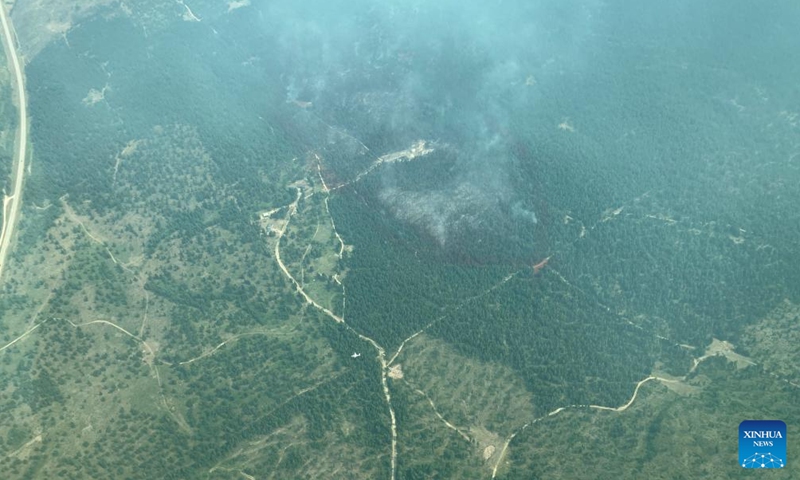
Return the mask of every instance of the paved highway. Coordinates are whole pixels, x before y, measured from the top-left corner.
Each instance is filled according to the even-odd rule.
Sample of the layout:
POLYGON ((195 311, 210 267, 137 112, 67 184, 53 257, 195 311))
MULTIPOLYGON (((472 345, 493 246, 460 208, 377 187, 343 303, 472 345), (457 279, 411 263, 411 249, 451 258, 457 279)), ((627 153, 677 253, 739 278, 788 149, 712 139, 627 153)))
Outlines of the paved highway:
POLYGON ((4 198, 3 205, 3 224, 0 233, 0 279, 2 279, 2 272, 5 265, 14 231, 19 215, 22 199, 22 189, 27 149, 28 133, 27 103, 22 66, 18 56, 12 31, 12 26, 4 5, 0 7, 0 19, 3 29, 3 41, 7 58, 16 79, 15 89, 17 94, 17 104, 19 115, 18 129, 19 135, 18 142, 15 149, 16 153, 12 170, 13 180, 13 194, 4 198))

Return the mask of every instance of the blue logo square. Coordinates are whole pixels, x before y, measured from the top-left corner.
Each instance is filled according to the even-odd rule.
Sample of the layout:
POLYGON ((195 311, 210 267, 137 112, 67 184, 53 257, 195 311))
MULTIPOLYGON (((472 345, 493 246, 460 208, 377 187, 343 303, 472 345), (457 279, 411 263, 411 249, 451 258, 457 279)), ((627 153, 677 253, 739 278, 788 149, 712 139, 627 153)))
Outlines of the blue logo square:
POLYGON ((786 425, 783 421, 775 420, 747 420, 740 423, 739 430, 739 465, 744 468, 785 468, 787 451, 786 442, 786 425))

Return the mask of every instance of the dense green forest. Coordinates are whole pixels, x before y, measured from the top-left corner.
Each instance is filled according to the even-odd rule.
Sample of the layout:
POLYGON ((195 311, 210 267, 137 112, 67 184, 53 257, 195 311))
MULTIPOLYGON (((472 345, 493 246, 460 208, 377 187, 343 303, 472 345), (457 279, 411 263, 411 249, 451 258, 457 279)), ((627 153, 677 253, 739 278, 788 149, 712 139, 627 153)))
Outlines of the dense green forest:
MULTIPOLYGON (((9 478, 595 478, 602 467, 608 478, 694 476, 736 476, 733 428, 743 418, 782 418, 796 435, 800 301, 797 120, 796 66, 785 61, 799 45, 787 29, 800 10, 785 2, 758 9, 747 2, 665 5, 627 1, 605 6, 571 0, 499 7, 358 2, 302 5, 256 1, 101 6, 26 62, 33 156, 20 222, 0 294, 0 466, 9 478), (734 31, 769 25, 757 41, 730 37, 719 21, 734 31)), ((2 87, 0 111, 5 139, 14 127, 8 87, 2 87)), ((13 145, 0 146, 0 176, 7 179, 13 145)))

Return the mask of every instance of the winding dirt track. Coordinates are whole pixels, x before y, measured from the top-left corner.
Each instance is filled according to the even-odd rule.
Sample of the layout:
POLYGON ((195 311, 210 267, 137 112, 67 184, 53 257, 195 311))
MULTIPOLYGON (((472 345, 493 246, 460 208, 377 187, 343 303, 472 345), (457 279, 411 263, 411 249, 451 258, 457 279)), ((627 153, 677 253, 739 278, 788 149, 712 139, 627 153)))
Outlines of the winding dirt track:
MULTIPOLYGON (((277 234, 274 253, 277 263, 284 274, 295 287, 296 291, 305 299, 306 303, 313 306, 338 323, 342 324, 357 337, 371 344, 377 352, 377 358, 381 366, 381 383, 390 416, 391 438, 391 480, 395 480, 396 476, 397 454, 397 423, 387 379, 389 364, 386 359, 385 349, 374 340, 360 333, 347 324, 342 316, 338 316, 330 310, 319 304, 305 292, 302 285, 292 275, 282 260, 280 254, 281 240, 287 231, 290 219, 297 211, 297 207, 303 196, 303 191, 297 187, 297 195, 293 203, 288 206, 285 223, 277 234)), ((330 192, 320 175, 325 192, 330 192)), ((344 243, 339 236, 343 249, 344 243)), ((331 216, 332 226, 333 221, 331 216)))
POLYGON ((4 198, 3 225, 0 234, 0 279, 6 262, 10 244, 19 215, 20 208, 22 201, 22 189, 25 165, 28 135, 27 101, 25 91, 24 78, 21 65, 14 42, 14 37, 11 24, 4 6, 0 6, 0 19, 3 29, 3 41, 7 58, 16 78, 17 104, 19 115, 19 139, 16 148, 17 157, 12 170, 14 179, 12 196, 4 198), (10 204, 6 209, 6 203, 10 204))

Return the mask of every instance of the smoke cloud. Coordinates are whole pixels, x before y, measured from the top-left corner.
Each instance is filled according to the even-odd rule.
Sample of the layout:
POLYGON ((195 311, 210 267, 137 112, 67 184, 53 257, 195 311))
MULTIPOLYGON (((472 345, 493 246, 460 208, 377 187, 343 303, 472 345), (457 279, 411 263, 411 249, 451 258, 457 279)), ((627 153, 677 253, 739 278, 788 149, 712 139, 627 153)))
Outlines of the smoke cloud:
POLYGON ((591 38, 593 14, 600 6, 594 2, 551 0, 540 2, 513 1, 467 2, 451 0, 431 2, 397 0, 378 4, 366 1, 273 3, 263 9, 264 28, 276 37, 276 63, 286 90, 286 101, 313 107, 314 115, 359 139, 375 156, 407 148, 414 140, 428 140, 447 150, 448 169, 436 171, 436 183, 428 188, 417 188, 398 179, 404 170, 400 166, 376 170, 383 184, 378 197, 398 219, 424 229, 439 246, 483 241, 493 235, 507 235, 511 241, 519 241, 541 224, 528 193, 515 191, 512 178, 522 159, 515 156, 512 149, 521 121, 551 86, 557 85, 565 71, 580 71, 583 45, 591 38))

